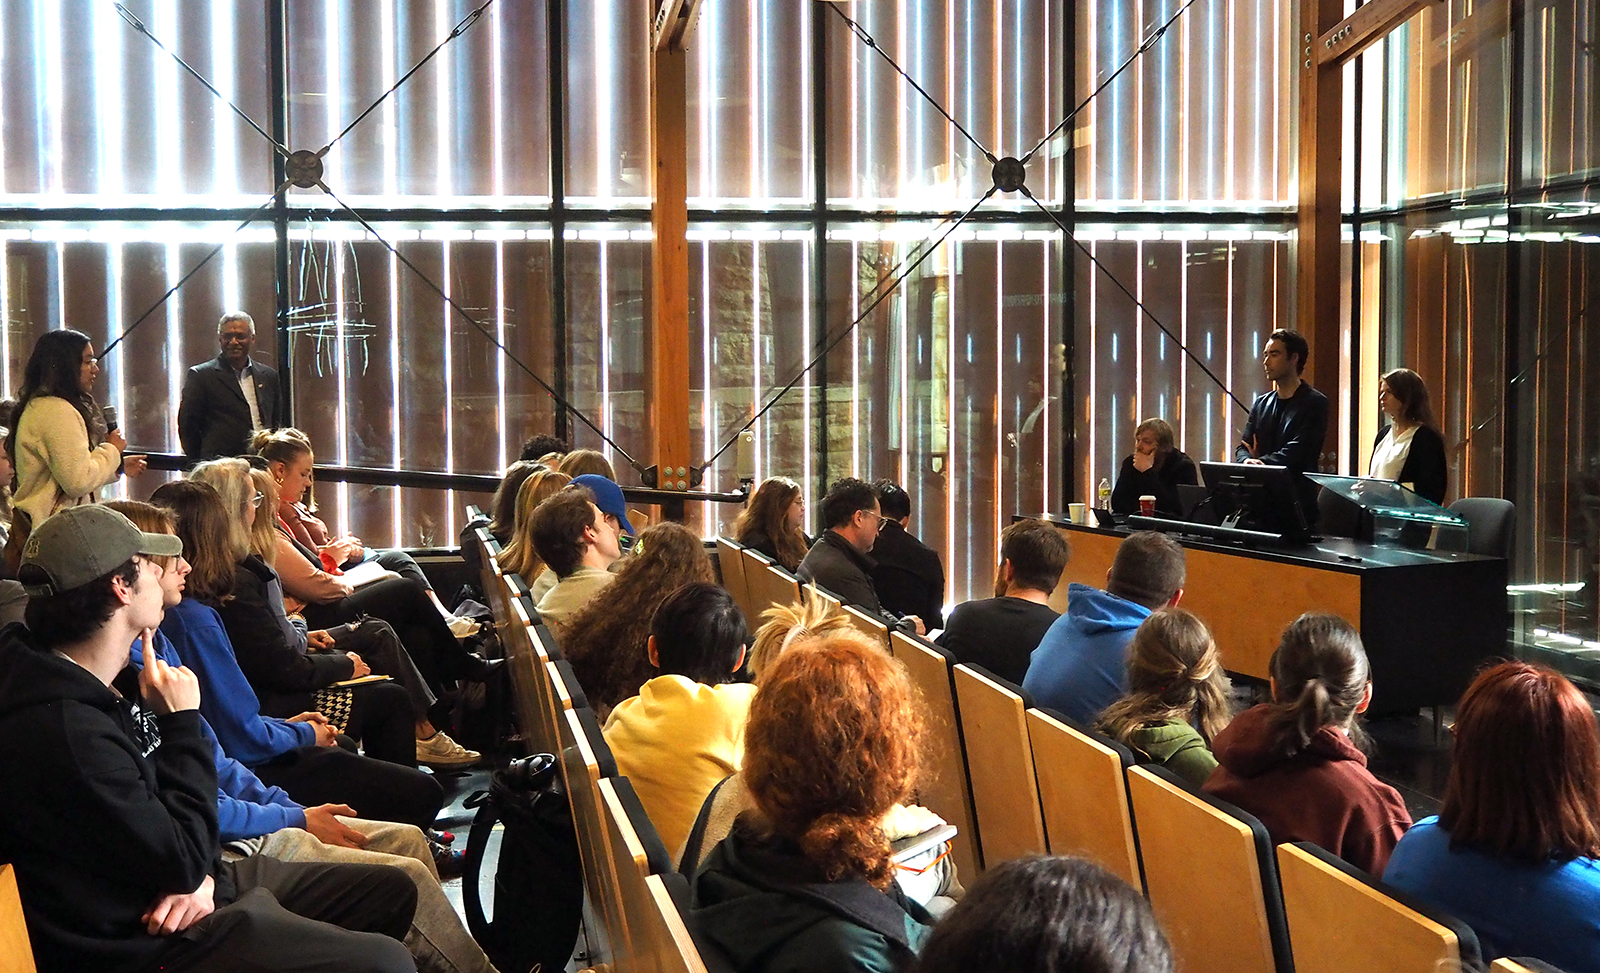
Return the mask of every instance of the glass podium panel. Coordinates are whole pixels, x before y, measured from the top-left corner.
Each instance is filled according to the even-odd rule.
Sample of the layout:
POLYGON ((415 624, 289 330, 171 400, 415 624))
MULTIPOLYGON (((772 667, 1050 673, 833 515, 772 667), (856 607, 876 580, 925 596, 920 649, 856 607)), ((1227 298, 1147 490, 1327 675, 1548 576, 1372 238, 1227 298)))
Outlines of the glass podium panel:
POLYGON ((1467 550, 1468 528, 1464 519, 1457 514, 1425 498, 1396 482, 1382 479, 1319 474, 1305 474, 1322 488, 1361 508, 1363 524, 1360 535, 1376 544, 1418 549, 1463 552, 1467 550))

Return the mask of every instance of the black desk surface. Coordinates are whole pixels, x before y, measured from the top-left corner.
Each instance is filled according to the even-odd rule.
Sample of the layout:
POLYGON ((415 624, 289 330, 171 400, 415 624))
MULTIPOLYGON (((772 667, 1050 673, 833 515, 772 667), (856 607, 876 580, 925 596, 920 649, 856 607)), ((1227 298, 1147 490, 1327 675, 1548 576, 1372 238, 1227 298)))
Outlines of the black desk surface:
MULTIPOLYGON (((1449 563, 1498 561, 1503 559, 1463 553, 1407 549, 1374 544, 1341 537, 1327 537, 1308 544, 1277 547, 1224 543, 1213 538, 1168 531, 1171 536, 1185 547, 1269 561, 1310 566, 1347 573, 1360 574, 1379 569, 1417 567, 1449 563), (1360 561, 1348 561, 1344 557, 1358 557, 1360 561)), ((1069 530, 1123 538, 1134 531, 1127 528, 1104 529, 1097 526, 1072 523, 1065 514, 1045 512, 1036 518, 1069 530)))

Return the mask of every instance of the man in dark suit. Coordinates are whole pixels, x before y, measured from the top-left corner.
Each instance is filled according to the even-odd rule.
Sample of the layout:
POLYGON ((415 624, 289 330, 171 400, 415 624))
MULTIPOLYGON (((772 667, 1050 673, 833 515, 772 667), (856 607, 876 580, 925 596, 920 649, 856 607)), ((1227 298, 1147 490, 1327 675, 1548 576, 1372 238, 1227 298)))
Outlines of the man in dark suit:
POLYGON ((184 382, 178 416, 179 439, 185 456, 194 461, 238 455, 246 450, 253 430, 276 428, 278 381, 275 369, 251 360, 256 335, 252 317, 244 312, 228 312, 219 321, 218 338, 221 352, 216 359, 190 367, 184 382))
POLYGON ((876 562, 871 573, 872 582, 885 609, 899 615, 917 615, 929 630, 941 628, 945 583, 944 569, 937 553, 908 532, 911 509, 910 497, 902 487, 884 478, 873 485, 879 501, 883 523, 871 553, 876 562))

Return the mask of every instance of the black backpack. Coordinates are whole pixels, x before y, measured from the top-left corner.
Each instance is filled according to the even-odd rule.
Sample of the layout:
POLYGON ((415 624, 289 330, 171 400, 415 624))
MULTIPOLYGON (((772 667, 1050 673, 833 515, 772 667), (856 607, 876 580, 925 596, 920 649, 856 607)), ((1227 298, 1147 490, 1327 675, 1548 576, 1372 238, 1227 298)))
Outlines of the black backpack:
POLYGON ((556 758, 549 754, 537 754, 516 761, 493 775, 488 791, 475 793, 464 805, 478 808, 468 838, 462 887, 469 930, 501 973, 560 973, 573 955, 581 923, 584 894, 582 867, 569 802, 556 771, 556 758), (504 825, 494 883, 494 919, 485 918, 479 891, 485 850, 497 819, 504 825))

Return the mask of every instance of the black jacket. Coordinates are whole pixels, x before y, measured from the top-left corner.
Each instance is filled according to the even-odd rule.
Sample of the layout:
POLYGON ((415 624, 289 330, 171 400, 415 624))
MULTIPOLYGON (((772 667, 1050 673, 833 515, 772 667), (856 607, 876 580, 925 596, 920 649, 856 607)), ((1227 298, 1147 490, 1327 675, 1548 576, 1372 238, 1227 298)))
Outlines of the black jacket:
MULTIPOLYGON (((1448 479, 1448 463, 1443 438, 1438 432, 1426 426, 1419 426, 1415 432, 1405 461, 1396 482, 1413 484, 1413 490, 1419 495, 1437 504, 1442 504, 1447 491, 1448 479)), ((1374 448, 1382 442, 1391 427, 1383 426, 1374 441, 1374 448)))
POLYGON ((831 529, 821 535, 801 563, 796 573, 802 583, 814 582, 836 595, 844 602, 875 614, 881 614, 883 609, 869 574, 877 564, 874 559, 857 551, 848 541, 831 529))
POLYGON ((915 615, 922 619, 927 630, 943 628, 942 608, 945 591, 945 573, 937 553, 907 532, 897 521, 885 520, 872 550, 872 558, 876 563, 869 575, 884 609, 898 615, 915 615))
POLYGON ((309 693, 354 675, 354 662, 343 652, 305 652, 289 641, 282 616, 281 589, 277 611, 271 604, 270 586, 278 580, 275 572, 254 553, 237 565, 233 598, 217 607, 239 666, 259 698, 263 713, 277 713, 303 706, 309 693))
MULTIPOLYGON (((0 857, 14 864, 35 959, 41 970, 123 971, 149 966, 176 942, 147 934, 140 917, 160 896, 194 891, 218 867, 217 774, 197 710, 152 717, 127 702, 138 699, 136 679, 118 678, 122 697, 75 663, 37 647, 23 625, 13 625, 0 632, 0 730, 12 745, 0 749, 0 857)), ((231 900, 232 888, 219 878, 215 899, 219 908, 231 900)))
POLYGON ((1329 408, 1327 397, 1303 381, 1295 394, 1287 399, 1280 399, 1275 390, 1270 389, 1255 399, 1235 451, 1235 461, 1241 463, 1251 457, 1250 443, 1256 445, 1255 457, 1268 465, 1284 466, 1301 473, 1317 473, 1327 431, 1329 408))
POLYGON ((1177 515, 1182 513, 1178 485, 1194 485, 1198 483, 1197 468, 1193 460, 1181 451, 1175 450, 1163 457, 1160 465, 1142 473, 1134 468, 1132 455, 1125 457, 1121 465, 1111 499, 1111 509, 1114 513, 1127 514, 1137 513, 1139 509, 1139 497, 1143 495, 1156 496, 1156 508, 1159 513, 1177 515))
MULTIPOLYGON (((192 367, 187 372, 181 395, 178 417, 179 438, 184 455, 192 460, 236 456, 246 451, 252 430, 250 410, 235 373, 219 356, 215 359, 192 367)), ((252 369, 260 417, 264 428, 275 428, 277 423, 278 376, 273 368, 253 360, 252 369)))

